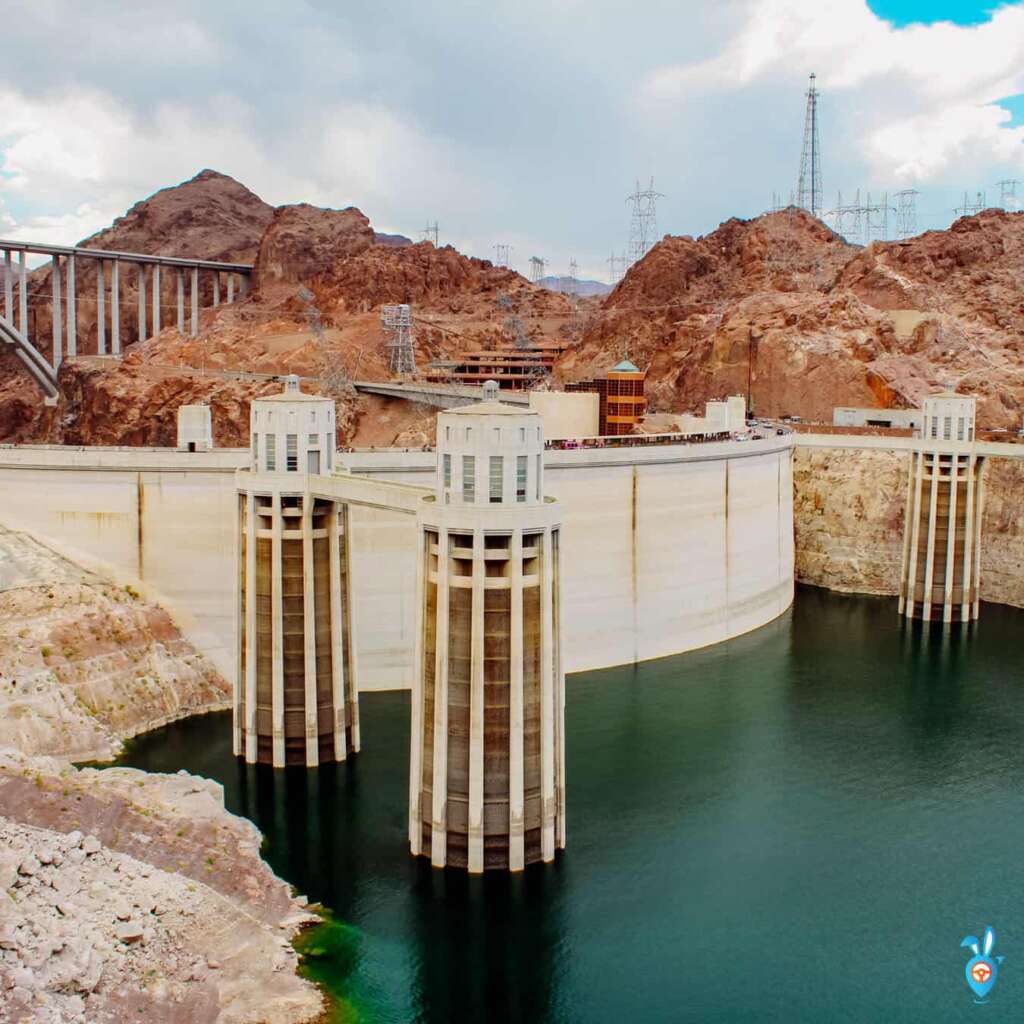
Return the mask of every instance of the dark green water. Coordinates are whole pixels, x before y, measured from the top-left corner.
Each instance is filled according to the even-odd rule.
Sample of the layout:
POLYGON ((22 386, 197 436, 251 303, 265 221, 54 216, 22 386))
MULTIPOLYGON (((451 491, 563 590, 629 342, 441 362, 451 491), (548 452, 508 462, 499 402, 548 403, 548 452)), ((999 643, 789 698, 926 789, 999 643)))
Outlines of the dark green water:
POLYGON ((791 613, 756 633, 707 650, 643 665, 569 677, 567 713, 568 849, 555 866, 532 868, 520 876, 468 877, 411 860, 406 844, 408 694, 369 694, 362 696, 363 751, 349 764, 313 771, 244 768, 231 758, 227 715, 181 722, 137 740, 121 763, 161 771, 187 769, 223 782, 229 809, 249 816, 267 836, 266 857, 279 874, 332 909, 346 926, 328 934, 314 972, 342 999, 346 1021, 447 1022, 927 1022, 1024 1020, 1024 680, 1021 656, 1024 612, 988 605, 970 634, 902 626, 891 599, 850 598, 802 589, 791 613), (976 1006, 964 981, 961 937, 997 929, 996 953, 1007 957, 988 1005, 976 1006))

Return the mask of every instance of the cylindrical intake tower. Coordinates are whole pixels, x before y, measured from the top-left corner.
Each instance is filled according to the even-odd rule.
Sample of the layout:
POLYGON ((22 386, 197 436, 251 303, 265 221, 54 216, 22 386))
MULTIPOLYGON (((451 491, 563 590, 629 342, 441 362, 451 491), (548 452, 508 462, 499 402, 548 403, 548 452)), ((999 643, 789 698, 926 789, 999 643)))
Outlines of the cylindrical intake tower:
POLYGON ((437 422, 437 489, 423 501, 418 519, 417 619, 410 761, 410 844, 413 855, 429 855, 434 866, 519 870, 529 863, 552 860, 565 843, 564 699, 559 600, 559 506, 543 496, 543 435, 540 415, 497 402, 497 385, 487 382, 484 401, 439 414, 437 422))
POLYGON ((311 494, 310 479, 332 464, 334 451, 334 402, 298 391, 298 379, 290 379, 286 391, 251 403, 252 469, 238 473, 238 670, 234 692, 234 753, 251 763, 316 765, 342 759, 359 749, 358 697, 355 684, 348 563, 349 518, 347 506, 311 494))
POLYGON ((908 618, 953 622, 974 620, 979 614, 979 580, 984 458, 977 455, 975 447, 975 398, 947 392, 924 399, 921 438, 911 456, 905 524, 899 611, 908 618))

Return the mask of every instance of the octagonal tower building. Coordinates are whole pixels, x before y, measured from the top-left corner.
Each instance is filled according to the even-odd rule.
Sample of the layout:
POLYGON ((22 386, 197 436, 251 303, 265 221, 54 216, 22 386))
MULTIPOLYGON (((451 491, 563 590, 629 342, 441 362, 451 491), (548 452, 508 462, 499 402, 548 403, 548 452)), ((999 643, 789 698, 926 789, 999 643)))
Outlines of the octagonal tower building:
POLYGON ((559 605, 559 505, 543 493, 543 429, 540 414, 498 402, 497 384, 486 383, 483 401, 437 415, 437 487, 422 503, 418 518, 417 617, 412 708, 409 835, 412 854, 429 856, 433 865, 459 867, 475 873, 490 869, 520 870, 532 862, 551 861, 565 842, 564 679, 561 661, 561 619, 559 605))
POLYGON ((251 465, 237 475, 238 505, 238 668, 234 691, 234 753, 251 763, 315 765, 343 759, 359 749, 359 725, 349 580, 349 506, 314 495, 311 480, 332 471, 335 451, 335 403, 330 399, 300 392, 298 378, 291 377, 282 393, 254 400, 251 405, 251 465))

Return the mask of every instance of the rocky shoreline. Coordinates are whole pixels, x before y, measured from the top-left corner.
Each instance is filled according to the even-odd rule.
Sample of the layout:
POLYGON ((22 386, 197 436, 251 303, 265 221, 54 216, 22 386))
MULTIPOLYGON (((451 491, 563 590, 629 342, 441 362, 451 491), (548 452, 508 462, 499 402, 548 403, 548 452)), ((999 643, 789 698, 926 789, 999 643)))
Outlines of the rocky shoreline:
POLYGON ((290 940, 304 927, 319 920, 260 857, 261 833, 246 819, 227 813, 220 784, 185 773, 162 775, 124 768, 76 768, 72 760, 113 758, 124 740, 179 718, 227 707, 229 688, 210 663, 186 642, 163 610, 101 580, 20 535, 0 529, 0 1024, 113 1024, 145 1018, 148 1024, 298 1024, 321 1019, 325 1003, 317 988, 297 975, 299 958, 290 940))

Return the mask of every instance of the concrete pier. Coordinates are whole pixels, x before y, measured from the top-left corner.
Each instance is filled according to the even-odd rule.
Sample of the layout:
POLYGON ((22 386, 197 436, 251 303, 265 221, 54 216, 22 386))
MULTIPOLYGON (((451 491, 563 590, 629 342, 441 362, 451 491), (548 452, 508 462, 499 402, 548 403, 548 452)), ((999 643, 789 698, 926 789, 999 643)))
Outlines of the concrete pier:
POLYGON ((111 353, 116 356, 121 354, 120 329, 120 261, 114 260, 111 267, 111 353))
POLYGON ((51 320, 52 332, 52 355, 54 367, 58 371, 63 360, 62 299, 60 256, 53 256, 51 272, 52 298, 51 320))
POLYGON ((96 318, 97 328, 97 354, 102 355, 106 353, 106 322, 105 299, 105 261, 98 261, 97 266, 96 318))
POLYGON ((161 327, 161 283, 160 264, 154 264, 152 272, 152 333, 155 335, 159 334, 161 327))
POLYGON ((911 454, 904 533, 899 612, 908 618, 954 622, 974 620, 980 611, 979 582, 984 468, 985 458, 978 454, 975 442, 975 399, 949 392, 927 398, 924 403, 921 436, 911 454))
POLYGON ((67 356, 74 359, 77 355, 77 322, 76 299, 75 258, 73 254, 66 257, 66 293, 67 337, 67 356))
POLYGON ((409 838, 412 855, 429 856, 434 867, 454 866, 476 873, 489 869, 520 871, 529 863, 554 860, 556 849, 565 846, 564 696, 559 591, 559 505, 543 496, 543 437, 540 415, 497 402, 497 386, 492 384, 485 401, 438 415, 437 490, 423 499, 418 517, 417 592, 411 737, 409 838))

